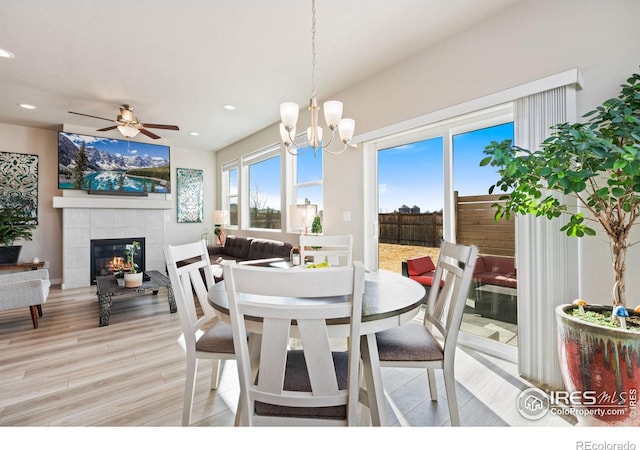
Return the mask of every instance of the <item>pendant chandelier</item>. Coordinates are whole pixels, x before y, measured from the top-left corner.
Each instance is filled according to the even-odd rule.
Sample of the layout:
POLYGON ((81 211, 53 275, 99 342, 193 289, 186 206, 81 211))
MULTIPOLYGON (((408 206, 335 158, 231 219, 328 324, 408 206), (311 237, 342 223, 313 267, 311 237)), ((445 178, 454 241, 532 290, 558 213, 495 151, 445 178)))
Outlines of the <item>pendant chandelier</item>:
MULTIPOLYGON (((316 51, 315 41, 316 15, 315 0, 312 0, 312 93, 309 103, 309 108, 311 115, 310 122, 311 126, 307 130, 308 145, 314 150, 314 156, 319 149, 332 154, 339 154, 347 149, 354 133, 355 120, 347 118, 342 118, 343 104, 339 101, 328 101, 323 104, 325 121, 331 133, 330 137, 326 143, 323 140, 323 128, 318 124, 320 108, 317 101, 315 83, 316 51), (336 130, 344 147, 338 150, 330 150, 329 147, 333 141, 336 130)), ((303 153, 307 147, 301 148, 302 146, 295 142, 296 127, 299 111, 299 105, 292 102, 285 102, 280 105, 280 113, 281 117, 280 132, 282 143, 290 154, 297 156, 303 153)))

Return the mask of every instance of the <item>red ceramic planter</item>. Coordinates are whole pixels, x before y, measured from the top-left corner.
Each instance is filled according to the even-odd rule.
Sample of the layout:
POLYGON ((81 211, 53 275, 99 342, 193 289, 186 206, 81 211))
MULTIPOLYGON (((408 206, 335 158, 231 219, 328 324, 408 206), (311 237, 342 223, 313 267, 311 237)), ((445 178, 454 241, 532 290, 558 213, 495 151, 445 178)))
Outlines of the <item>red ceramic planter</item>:
MULTIPOLYGON (((561 305, 556 310, 558 337, 558 346, 561 370, 566 389, 570 394, 577 418, 581 425, 592 426, 640 426, 640 406, 637 402, 640 388, 640 333, 616 328, 611 328, 584 322, 566 313, 576 307, 572 305, 561 305)), ((611 310, 611 307, 588 305, 584 309, 597 310, 611 310)), ((639 316, 634 311, 629 310, 629 314, 639 316)))

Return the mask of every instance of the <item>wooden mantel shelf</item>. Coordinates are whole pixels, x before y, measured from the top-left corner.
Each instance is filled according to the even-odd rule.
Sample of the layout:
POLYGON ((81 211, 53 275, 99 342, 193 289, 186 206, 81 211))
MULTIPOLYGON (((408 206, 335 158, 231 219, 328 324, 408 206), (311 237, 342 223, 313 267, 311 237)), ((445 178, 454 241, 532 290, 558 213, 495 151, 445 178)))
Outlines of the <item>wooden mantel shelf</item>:
POLYGON ((88 208, 93 209, 97 208, 120 209, 156 209, 169 210, 173 208, 173 202, 169 199, 160 199, 127 197, 115 198, 111 196, 99 198, 96 196, 67 196, 63 197, 53 197, 53 208, 88 208))

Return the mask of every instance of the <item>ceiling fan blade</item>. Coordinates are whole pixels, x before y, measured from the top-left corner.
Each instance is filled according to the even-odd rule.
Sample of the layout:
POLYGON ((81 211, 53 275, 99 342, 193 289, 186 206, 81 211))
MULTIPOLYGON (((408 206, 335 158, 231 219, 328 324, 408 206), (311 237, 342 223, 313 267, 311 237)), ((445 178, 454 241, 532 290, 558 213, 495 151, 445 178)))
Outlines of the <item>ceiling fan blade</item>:
POLYGON ((176 125, 171 125, 153 124, 143 123, 142 126, 149 128, 153 128, 171 130, 179 131, 179 127, 176 125))
POLYGON ((117 125, 113 125, 115 126, 112 126, 96 130, 97 131, 109 131, 117 128, 117 125))
POLYGON ((84 116, 98 119, 105 120, 110 122, 114 122, 114 120, 92 115, 81 113, 70 111, 68 111, 69 113, 84 116))
POLYGON ((139 131, 143 134, 153 139, 160 139, 160 136, 157 135, 143 128, 139 128, 139 131))

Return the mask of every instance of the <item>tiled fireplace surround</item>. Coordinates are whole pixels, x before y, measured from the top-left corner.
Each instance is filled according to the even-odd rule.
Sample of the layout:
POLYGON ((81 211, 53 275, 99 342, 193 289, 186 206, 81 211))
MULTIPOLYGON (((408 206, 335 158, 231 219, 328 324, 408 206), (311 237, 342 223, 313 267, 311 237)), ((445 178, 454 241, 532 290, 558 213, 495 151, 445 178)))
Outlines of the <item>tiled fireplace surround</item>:
POLYGON ((63 278, 62 289, 90 286, 90 239, 102 239, 123 238, 141 236, 145 237, 146 247, 146 269, 164 271, 165 264, 163 250, 166 240, 166 210, 171 208, 171 200, 106 198, 88 197, 54 197, 54 207, 63 209, 63 245, 62 252, 63 278))

